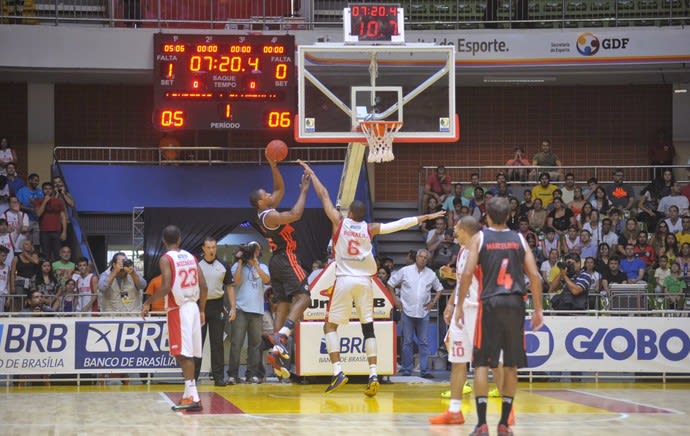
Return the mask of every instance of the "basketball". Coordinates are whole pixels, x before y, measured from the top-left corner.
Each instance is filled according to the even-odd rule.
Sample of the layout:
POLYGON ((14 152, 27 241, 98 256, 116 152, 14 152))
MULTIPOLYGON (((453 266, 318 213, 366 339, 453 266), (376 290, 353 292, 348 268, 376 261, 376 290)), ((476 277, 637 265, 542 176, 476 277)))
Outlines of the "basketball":
POLYGON ((265 152, 266 157, 270 160, 276 161, 280 161, 284 160, 287 156, 288 152, 288 147, 284 141, 275 139, 268 143, 266 147, 265 152))

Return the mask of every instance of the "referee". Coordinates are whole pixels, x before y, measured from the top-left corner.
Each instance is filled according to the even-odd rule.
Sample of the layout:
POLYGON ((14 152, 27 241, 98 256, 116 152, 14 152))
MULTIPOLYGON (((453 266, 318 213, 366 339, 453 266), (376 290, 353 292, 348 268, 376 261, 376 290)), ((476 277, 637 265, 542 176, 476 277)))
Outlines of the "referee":
MULTIPOLYGON (((217 241, 211 236, 205 238, 202 248, 203 256, 198 264, 203 274, 208 287, 208 296, 205 309, 205 316, 206 322, 202 327, 202 345, 205 341, 208 328, 211 360, 211 370, 215 386, 221 387, 226 385, 224 374, 224 349, 223 338, 226 322, 234 321, 236 314, 236 302, 232 274, 229 273, 230 269, 216 257, 217 249, 217 241), (230 311, 226 311, 226 301, 229 302, 230 311)), ((201 367, 202 358, 196 358, 195 363, 195 379, 198 380, 201 367)))

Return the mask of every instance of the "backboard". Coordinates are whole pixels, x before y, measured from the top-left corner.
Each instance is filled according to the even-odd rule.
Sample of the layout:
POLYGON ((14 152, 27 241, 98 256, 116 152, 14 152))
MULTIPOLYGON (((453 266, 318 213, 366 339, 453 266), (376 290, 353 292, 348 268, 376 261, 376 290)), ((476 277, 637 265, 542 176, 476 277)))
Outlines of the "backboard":
POLYGON ((359 128, 360 121, 399 121, 404 124, 395 137, 395 142, 455 142, 459 139, 460 127, 455 108, 455 50, 453 46, 440 46, 432 44, 354 45, 331 43, 322 43, 314 45, 299 46, 297 52, 298 80, 298 113, 295 125, 295 141, 300 142, 336 143, 366 142, 366 138, 359 128))

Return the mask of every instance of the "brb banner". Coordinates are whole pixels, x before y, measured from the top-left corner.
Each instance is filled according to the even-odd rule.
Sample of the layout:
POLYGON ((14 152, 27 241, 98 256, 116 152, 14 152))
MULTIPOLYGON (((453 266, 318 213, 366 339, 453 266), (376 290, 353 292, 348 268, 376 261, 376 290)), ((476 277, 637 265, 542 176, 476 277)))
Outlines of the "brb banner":
POLYGON ((596 317, 561 316, 557 317, 545 317, 545 325, 537 332, 532 331, 528 320, 525 324, 525 338, 529 369, 548 371, 637 372, 690 372, 690 323, 687 318, 629 317, 596 317))
POLYGON ((133 371, 180 372, 174 358, 169 355, 167 324, 164 318, 144 321, 138 318, 122 318, 107 320, 100 318, 40 318, 0 318, 0 374, 57 374, 126 372, 133 371))

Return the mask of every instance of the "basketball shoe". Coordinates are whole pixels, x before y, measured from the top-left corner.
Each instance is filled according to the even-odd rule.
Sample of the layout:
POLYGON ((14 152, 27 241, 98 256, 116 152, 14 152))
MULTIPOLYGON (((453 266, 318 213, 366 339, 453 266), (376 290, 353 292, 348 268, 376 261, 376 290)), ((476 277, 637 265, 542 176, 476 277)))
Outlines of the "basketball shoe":
POLYGON ((332 392, 340 387, 348 383, 348 378, 342 371, 335 375, 331 378, 331 379, 330 383, 325 392, 328 393, 332 392))
POLYGON ((364 392, 367 397, 374 397, 378 391, 380 386, 379 380, 376 374, 369 377, 369 378, 366 390, 364 392))
MULTIPOLYGON (((467 382, 463 385, 463 390, 462 394, 464 395, 471 394, 473 390, 472 385, 467 382)), ((441 393, 441 397, 444 399, 450 399, 451 397, 451 392, 452 391, 448 390, 441 393)))
POLYGON ((481 425, 477 425, 474 429, 470 434, 469 436, 489 436, 488 424, 483 424, 481 425))
POLYGON ((465 419, 461 411, 456 413, 454 412, 447 411, 442 414, 434 417, 429 418, 429 423, 436 425, 459 425, 464 423, 465 419))
POLYGON ((513 436, 513 433, 509 426, 503 425, 504 424, 499 424, 497 428, 497 430, 498 436, 513 436))
POLYGON ((193 401, 192 397, 183 397, 178 403, 170 408, 174 411, 186 411, 193 412, 200 411, 203 409, 202 405, 200 401, 196 402, 193 401))
POLYGON ((266 335, 264 338, 274 346, 267 356, 267 360, 274 370, 275 375, 282 379, 287 379, 290 377, 289 366, 290 356, 286 346, 288 342, 288 338, 286 335, 282 335, 276 332, 270 335, 266 335))

